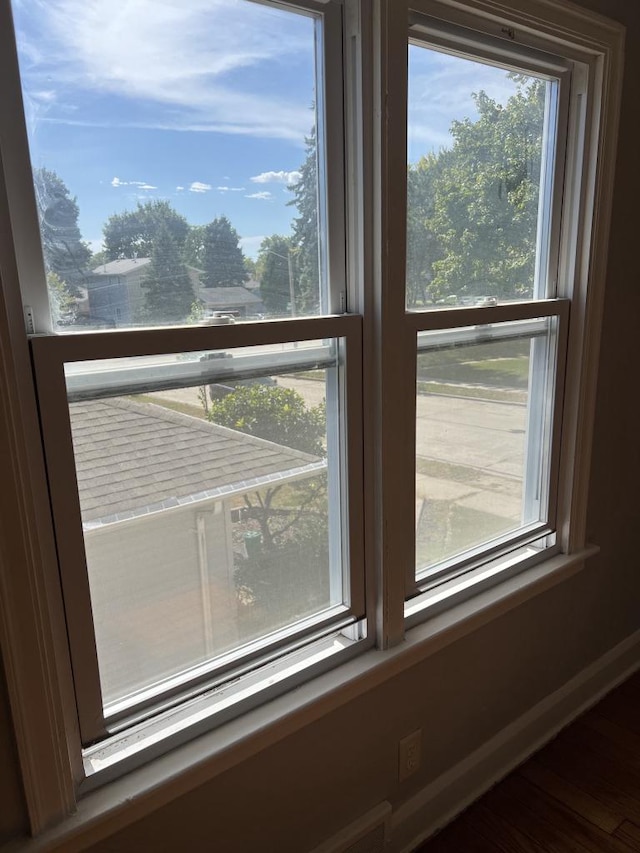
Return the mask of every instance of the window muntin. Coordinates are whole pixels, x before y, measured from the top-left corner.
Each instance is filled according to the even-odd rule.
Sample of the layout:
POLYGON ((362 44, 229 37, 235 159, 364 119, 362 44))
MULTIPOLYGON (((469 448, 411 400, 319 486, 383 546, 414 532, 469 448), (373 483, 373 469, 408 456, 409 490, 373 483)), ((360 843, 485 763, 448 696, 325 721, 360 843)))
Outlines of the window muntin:
POLYGON ((550 223, 554 174, 562 165, 562 154, 556 163, 559 79, 532 73, 511 64, 505 67, 477 56, 461 55, 453 42, 447 47, 414 40, 409 45, 408 98, 407 252, 406 303, 408 310, 430 310, 456 305, 488 305, 554 295, 554 248, 550 223))
POLYGON ((416 418, 416 577, 419 582, 448 572, 459 565, 553 524, 548 500, 551 470, 557 351, 559 337, 558 318, 547 317, 455 329, 421 332, 418 336, 416 418))
MULTIPOLYGON (((143 0, 114 16, 108 3, 64 15, 64 4, 15 3, 14 13, 41 236, 53 327, 57 332, 198 323, 223 314, 238 320, 328 314, 338 301, 328 291, 344 289, 335 279, 337 265, 328 245, 326 134, 339 135, 339 127, 327 128, 324 59, 325 24, 323 14, 244 1, 146 12, 143 0), (96 49, 96 25, 102 33, 96 49)), ((35 317, 37 332, 49 327, 47 320, 35 317)))

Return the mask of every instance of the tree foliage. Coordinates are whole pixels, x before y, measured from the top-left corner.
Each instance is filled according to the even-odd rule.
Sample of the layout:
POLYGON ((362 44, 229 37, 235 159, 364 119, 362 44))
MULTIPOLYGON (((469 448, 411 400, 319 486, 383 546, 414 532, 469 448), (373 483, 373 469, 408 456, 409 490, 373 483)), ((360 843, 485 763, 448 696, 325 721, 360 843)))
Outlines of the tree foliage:
POLYGON ((288 204, 295 205, 298 215, 294 218, 292 243, 296 250, 296 266, 295 313, 299 315, 319 314, 321 304, 320 287, 318 198, 318 174, 316 133, 315 128, 306 140, 306 158, 300 169, 300 178, 289 187, 295 197, 288 204))
POLYGON ((51 316, 54 327, 59 324, 64 324, 75 320, 75 311, 76 301, 69 288, 56 272, 49 272, 47 275, 47 286, 51 311, 51 316))
POLYGON ((243 284, 248 278, 242 250, 239 244, 239 235, 226 216, 220 216, 207 225, 194 230, 189 242, 189 258, 203 273, 201 280, 206 288, 238 286, 243 284))
POLYGON ((221 425, 298 450, 318 456, 324 456, 323 441, 326 417, 324 404, 308 409, 302 396, 294 390, 270 385, 253 384, 240 386, 221 399, 211 402, 208 416, 210 420, 221 425))
POLYGON ((262 300, 267 311, 271 315, 286 315, 291 313, 291 284, 293 283, 295 292, 296 282, 295 278, 296 262, 291 238, 275 234, 265 238, 261 244, 256 264, 256 269, 260 282, 260 292, 262 300))
POLYGON ((144 320, 158 324, 183 322, 189 315, 196 299, 186 266, 181 260, 179 249, 173 236, 167 226, 163 224, 157 230, 150 253, 151 260, 140 286, 145 290, 144 320))
POLYGON ((35 192, 40 222, 45 268, 48 275, 54 274, 68 289, 71 295, 75 296, 79 294, 78 287, 83 283, 91 256, 91 250, 82 240, 78 224, 79 209, 76 198, 72 198, 66 185, 56 173, 41 167, 34 172, 35 192))
MULTIPOLYGON (((235 550, 235 579, 241 602, 247 606, 256 623, 273 626, 274 619, 287 622, 328 603, 328 533, 326 473, 319 473, 313 477, 267 488, 244 495, 245 534, 259 534, 259 543, 244 554, 235 550)), ((325 456, 323 441, 326 432, 325 404, 307 409, 302 396, 292 389, 256 384, 239 387, 224 398, 211 402, 208 418, 222 425, 317 456, 325 456)))
POLYGON ((481 91, 474 98, 479 117, 474 122, 469 118, 452 123, 453 147, 427 156, 409 167, 408 262, 408 296, 410 306, 427 299, 442 299, 452 295, 458 298, 494 295, 500 298, 526 297, 531 294, 534 275, 545 91, 544 81, 515 77, 519 88, 503 107, 481 91))
POLYGON ((160 231, 169 233, 178 253, 182 253, 189 230, 188 221, 174 209, 168 201, 160 200, 151 200, 144 203, 138 203, 135 210, 114 214, 108 219, 103 228, 104 249, 108 262, 119 258, 150 257, 160 231))

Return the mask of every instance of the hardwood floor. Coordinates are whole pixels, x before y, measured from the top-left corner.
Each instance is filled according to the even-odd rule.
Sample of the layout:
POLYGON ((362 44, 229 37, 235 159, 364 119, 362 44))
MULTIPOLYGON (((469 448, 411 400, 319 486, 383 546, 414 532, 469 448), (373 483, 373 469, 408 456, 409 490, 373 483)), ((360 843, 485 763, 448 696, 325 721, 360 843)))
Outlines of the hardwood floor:
POLYGON ((640 672, 618 688, 564 731, 547 746, 495 787, 434 838, 417 849, 419 853, 544 853, 640 853, 640 672))

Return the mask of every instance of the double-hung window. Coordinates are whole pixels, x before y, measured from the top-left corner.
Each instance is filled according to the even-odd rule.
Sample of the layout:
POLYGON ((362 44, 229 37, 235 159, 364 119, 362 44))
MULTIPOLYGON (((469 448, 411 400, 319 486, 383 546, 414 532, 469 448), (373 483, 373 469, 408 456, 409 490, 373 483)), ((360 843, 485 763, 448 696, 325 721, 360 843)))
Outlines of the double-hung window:
POLYGON ((89 13, 64 31, 59 9, 18 4, 15 10, 43 262, 25 289, 26 318, 36 335, 31 344, 87 785, 126 765, 161 740, 175 742, 260 701, 342 656, 365 637, 360 454, 361 320, 345 314, 345 284, 342 76, 332 59, 339 51, 343 32, 337 5, 287 8, 242 1, 220 3, 186 14, 166 7, 154 11, 152 26, 133 6, 122 19, 105 6, 105 34, 99 50, 81 41, 89 13), (29 50, 50 43, 51 57, 32 63, 29 50), (103 235, 98 251, 82 239, 93 228, 103 235), (52 90, 42 91, 46 73, 52 74, 52 90), (61 55, 71 40, 76 52, 61 55))
POLYGON ((556 547, 560 446, 571 285, 560 255, 562 219, 577 215, 563 199, 571 87, 576 98, 581 68, 561 57, 414 12, 410 20, 408 53, 407 138, 406 326, 415 336, 415 565, 407 566, 408 614, 413 619, 424 603, 432 610, 451 597, 438 591, 477 592, 481 577, 490 582, 510 564, 521 568, 522 559, 551 554, 556 547))
POLYGON ((494 605, 516 572, 555 571, 585 557, 585 499, 614 145, 622 33, 571 9, 531 0, 510 3, 442 0, 299 0, 296 4, 231 0, 200 4, 44 4, 24 0, 2 7, 0 69, 8 95, 0 110, 3 180, 0 191, 2 311, 25 356, 10 383, 0 372, 0 384, 26 428, 16 463, 41 499, 27 572, 4 578, 6 623, 31 600, 26 634, 8 630, 10 690, 25 719, 19 740, 34 831, 59 818, 88 791, 334 667, 337 685, 364 691, 386 651, 442 613, 490 588, 494 605), (44 791, 33 757, 35 742, 48 751, 58 776, 44 791), (48 725, 37 721, 36 686, 48 725), (368 650, 350 669, 337 666, 368 650))

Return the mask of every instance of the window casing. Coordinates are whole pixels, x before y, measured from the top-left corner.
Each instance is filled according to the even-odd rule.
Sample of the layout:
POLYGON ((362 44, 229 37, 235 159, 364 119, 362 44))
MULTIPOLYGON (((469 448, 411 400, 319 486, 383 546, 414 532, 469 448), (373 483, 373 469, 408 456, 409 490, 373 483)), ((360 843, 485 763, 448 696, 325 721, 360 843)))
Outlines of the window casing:
MULTIPOLYGON (((369 639, 362 641, 362 629, 353 628, 349 655, 367 647, 374 637, 381 648, 399 643, 405 629, 535 562, 557 553, 571 554, 584 546, 584 501, 579 499, 581 482, 588 476, 587 454, 595 354, 585 343, 587 323, 597 323, 603 251, 589 264, 591 245, 604 247, 608 212, 594 217, 594 180, 606 186, 612 171, 599 172, 594 152, 603 135, 597 116, 603 104, 615 118, 620 32, 609 31, 595 60, 580 36, 582 21, 573 18, 573 39, 552 52, 568 58, 571 69, 571 93, 559 85, 555 176, 545 197, 547 262, 537 267, 537 282, 545 282, 536 299, 524 303, 406 312, 404 287, 406 262, 406 176, 406 80, 407 20, 411 37, 440 46, 456 41, 464 55, 494 56, 496 34, 505 48, 501 63, 540 72, 537 62, 547 54, 553 27, 539 12, 538 27, 513 28, 517 12, 498 21, 464 9, 426 0, 405 17, 383 3, 375 20, 349 3, 346 16, 346 125, 349 157, 346 181, 343 170, 342 106, 342 36, 337 5, 326 6, 325 50, 326 102, 321 111, 327 122, 327 229, 328 311, 348 310, 359 316, 326 317, 250 326, 108 333, 103 336, 35 338, 33 342, 45 445, 55 445, 56 429, 65 446, 59 464, 63 483, 71 471, 70 436, 62 369, 65 362, 205 350, 264 343, 336 338, 347 339, 347 378, 343 412, 347 472, 353 616, 361 617, 365 601, 369 639), (415 573, 415 465, 416 353, 440 332, 460 346, 469 327, 501 329, 550 317, 544 369, 531 372, 547 382, 549 416, 539 422, 550 449, 545 471, 549 507, 536 531, 521 528, 505 542, 482 542, 479 550, 438 568, 445 585, 432 588, 425 573, 415 573), (372 105, 379 104, 384 90, 389 110, 376 125, 372 105), (344 236, 346 232, 350 276, 345 282, 344 236), (478 35, 463 45, 460 27, 478 35), (604 87, 602 56, 612 62, 604 87), (464 589, 447 592, 462 577, 464 589), (362 397, 371 404, 363 418, 362 397), (581 447, 581 465, 571 465, 581 447), (426 28, 426 16, 439 22, 426 28), (563 385, 566 364, 570 381, 563 385)), ((37 242, 36 212, 28 193, 29 173, 26 138, 19 122, 2 134, 8 204, 25 304, 32 309, 37 329, 48 330, 44 271, 31 251, 37 242)), ((86 778, 104 760, 110 770, 92 777, 106 781, 136 765, 137 760, 97 757, 86 747, 84 771, 80 766, 81 744, 104 736, 104 719, 84 730, 81 741, 67 722, 65 738, 72 757, 70 774, 76 791, 88 790, 86 778)), ((30 809, 35 832, 68 809, 69 783, 62 782, 48 790, 50 808, 39 810, 32 797, 30 809)), ((207 714, 186 724, 172 745, 211 727, 212 719, 207 714)), ((12 109, 16 111, 17 72, 12 49, 5 51, 12 109)), ((272 685, 261 686, 248 703, 237 703, 231 716, 274 695, 272 685)), ((65 593, 65 611, 87 620, 86 599, 78 609, 65 593)), ((80 567, 84 561, 76 517, 75 543, 80 567)), ((325 668, 341 660, 317 650, 325 668)), ((152 739, 145 757, 151 758, 164 748, 152 739)), ((49 705, 69 705, 62 678, 64 699, 51 698, 49 705)), ((60 625, 60 612, 49 598, 54 624, 60 625)), ((55 505, 56 474, 48 476, 55 505)), ((261 669, 264 676, 273 675, 271 660, 261 669)), ((304 659, 304 644, 289 653, 304 659)), ((5 263, 2 279, 11 280, 11 269, 5 263)), ((298 683, 299 673, 277 689, 298 683)), ((529 389, 531 399, 540 394, 534 383, 529 389)), ((26 784, 39 788, 34 773, 26 784)), ((533 344, 530 362, 540 359, 533 344)), ((19 655, 9 635, 11 654, 19 655)), ((63 771, 70 762, 58 756, 63 771)), ((89 636, 89 624, 77 636, 89 636)))

